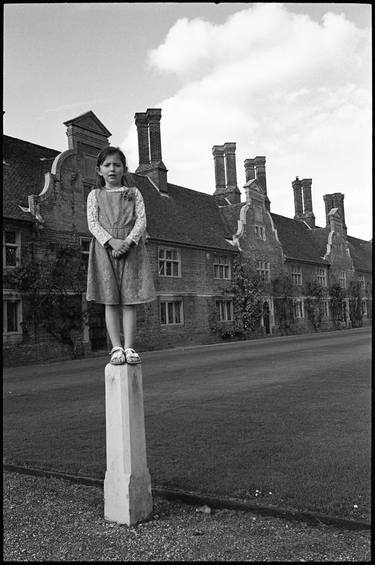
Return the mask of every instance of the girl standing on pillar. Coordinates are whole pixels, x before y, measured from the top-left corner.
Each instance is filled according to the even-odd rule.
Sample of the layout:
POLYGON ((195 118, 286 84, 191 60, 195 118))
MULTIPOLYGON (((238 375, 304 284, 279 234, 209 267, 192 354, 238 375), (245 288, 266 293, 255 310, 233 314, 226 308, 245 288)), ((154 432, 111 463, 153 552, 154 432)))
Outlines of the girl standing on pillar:
POLYGON ((96 171, 98 177, 97 186, 88 194, 87 205, 88 227, 93 236, 90 246, 87 283, 87 301, 93 301, 105 305, 105 317, 107 330, 112 344, 111 364, 136 364, 141 362, 139 355, 134 349, 136 325, 136 304, 150 302, 156 298, 152 274, 145 244, 146 216, 143 198, 128 171, 125 156, 119 148, 108 146, 98 154, 96 171), (121 342, 121 325, 123 330, 124 347, 121 342))

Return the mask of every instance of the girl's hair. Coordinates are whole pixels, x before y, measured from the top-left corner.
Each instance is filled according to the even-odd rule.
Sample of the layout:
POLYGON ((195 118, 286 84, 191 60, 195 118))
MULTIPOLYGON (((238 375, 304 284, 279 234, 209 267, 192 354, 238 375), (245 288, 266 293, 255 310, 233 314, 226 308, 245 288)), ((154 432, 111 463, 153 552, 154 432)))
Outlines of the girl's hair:
MULTIPOLYGON (((97 161, 97 168, 99 169, 100 165, 104 162, 107 157, 111 155, 118 154, 122 163, 124 167, 124 174, 122 178, 122 182, 125 186, 129 186, 129 180, 130 182, 126 158, 124 154, 119 147, 107 146, 98 154, 97 161)), ((97 186, 100 188, 105 186, 105 182, 103 178, 97 172, 97 186)))

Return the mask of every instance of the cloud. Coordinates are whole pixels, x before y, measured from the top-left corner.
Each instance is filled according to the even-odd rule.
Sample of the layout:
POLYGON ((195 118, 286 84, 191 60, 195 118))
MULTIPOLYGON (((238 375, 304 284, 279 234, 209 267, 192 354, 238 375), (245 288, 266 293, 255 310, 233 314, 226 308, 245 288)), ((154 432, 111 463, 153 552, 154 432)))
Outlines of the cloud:
POLYGON ((60 105, 54 108, 46 109, 45 112, 48 113, 58 112, 68 110, 79 107, 86 108, 91 106, 95 104, 98 104, 110 102, 113 99, 109 98, 101 98, 99 99, 94 99, 60 105))
MULTIPOLYGON (((346 196, 346 216, 350 234, 359 235, 363 229, 363 207, 367 208, 368 234, 370 229, 371 167, 371 115, 370 32, 357 27, 341 14, 326 13, 319 24, 306 15, 293 13, 292 7, 274 3, 260 3, 233 14, 222 25, 214 24, 199 18, 178 20, 168 32, 163 43, 148 53, 148 65, 163 75, 173 75, 179 78, 181 86, 175 94, 159 103, 163 116, 161 124, 163 159, 169 169, 169 181, 212 194, 215 188, 212 146, 229 141, 237 142, 237 169, 239 188, 244 184, 243 159, 265 154, 267 161, 267 179, 273 212, 294 216, 291 182, 296 176, 312 178, 314 210, 319 224, 324 223, 323 193, 344 192, 346 196)), ((131 162, 137 164, 136 133, 133 125, 122 144, 131 162)))

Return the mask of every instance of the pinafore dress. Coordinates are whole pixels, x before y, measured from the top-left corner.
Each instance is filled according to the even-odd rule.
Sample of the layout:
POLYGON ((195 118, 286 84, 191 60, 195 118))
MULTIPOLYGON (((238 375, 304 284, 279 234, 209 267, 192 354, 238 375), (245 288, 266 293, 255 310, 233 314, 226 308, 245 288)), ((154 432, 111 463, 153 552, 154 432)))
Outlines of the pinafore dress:
MULTIPOLYGON (((130 247, 127 253, 118 258, 112 257, 112 248, 108 245, 102 246, 94 236, 90 244, 87 283, 87 300, 103 304, 116 305, 133 305, 152 301, 156 298, 151 267, 144 239, 144 233, 136 246, 130 247)), ((125 239, 131 231, 136 221, 135 212, 135 198, 127 199, 123 192, 111 192, 104 189, 96 189, 99 214, 98 220, 101 226, 114 238, 125 239)))

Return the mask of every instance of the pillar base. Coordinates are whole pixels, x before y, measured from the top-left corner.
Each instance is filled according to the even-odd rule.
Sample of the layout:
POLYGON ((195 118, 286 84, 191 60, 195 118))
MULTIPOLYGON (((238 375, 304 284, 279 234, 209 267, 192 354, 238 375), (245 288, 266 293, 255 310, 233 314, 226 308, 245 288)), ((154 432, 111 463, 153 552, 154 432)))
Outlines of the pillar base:
POLYGON ((153 509, 150 474, 147 470, 143 476, 134 476, 127 474, 122 475, 106 472, 104 483, 104 518, 107 520, 130 526, 147 519, 151 514, 153 509))

